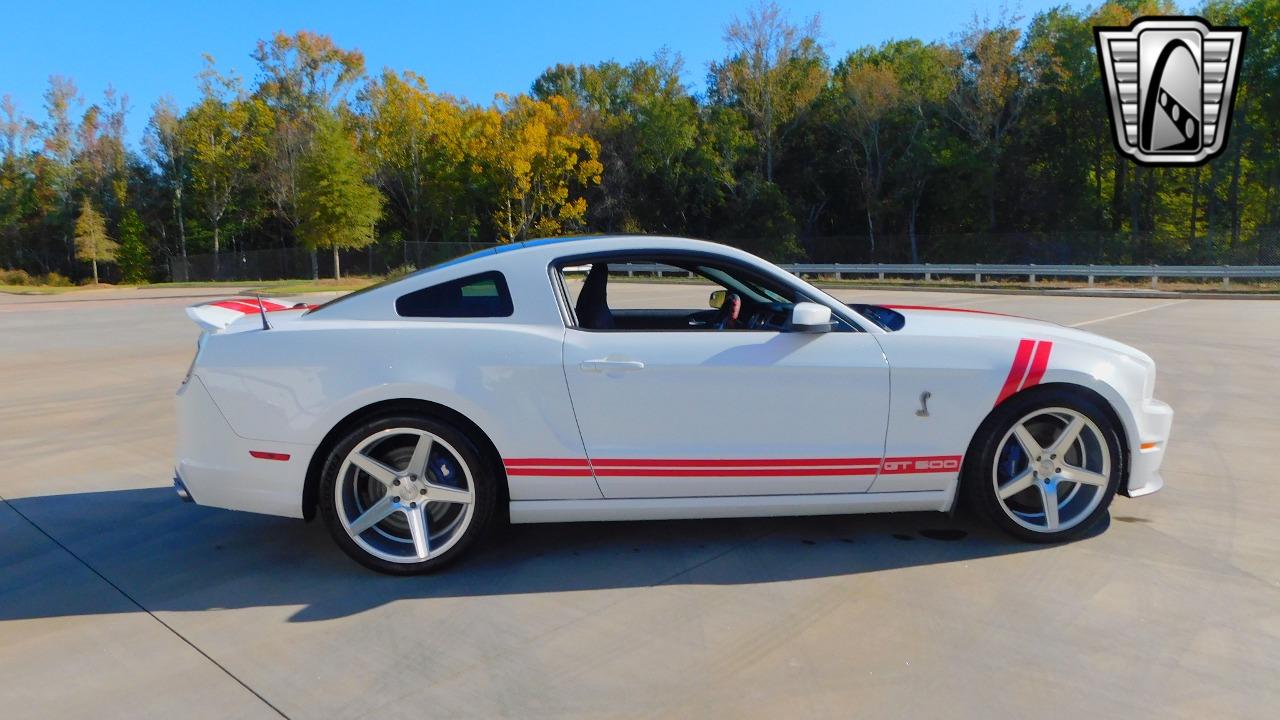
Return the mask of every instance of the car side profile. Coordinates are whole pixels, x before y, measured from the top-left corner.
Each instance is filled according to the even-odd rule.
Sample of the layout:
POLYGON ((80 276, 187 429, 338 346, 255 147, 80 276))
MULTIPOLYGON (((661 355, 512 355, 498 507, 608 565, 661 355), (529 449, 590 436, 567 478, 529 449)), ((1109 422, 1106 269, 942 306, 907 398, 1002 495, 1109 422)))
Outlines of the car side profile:
POLYGON ((1079 537, 1104 516, 1115 493, 1138 497, 1156 491, 1173 411, 1154 397, 1155 362, 1138 350, 1084 331, 995 313, 909 306, 848 305, 758 257, 724 245, 675 237, 613 236, 526 241, 486 250, 309 308, 251 299, 226 300, 187 308, 203 331, 190 369, 178 392, 178 442, 175 485, 180 495, 203 505, 308 519, 319 514, 344 552, 370 568, 399 575, 431 571, 463 555, 500 513, 519 523, 952 510, 962 495, 997 526, 1026 541, 1055 542, 1079 537), (671 297, 690 297, 692 287, 659 296, 625 288, 629 275, 657 266, 693 274, 716 289, 697 307, 672 307, 671 297))

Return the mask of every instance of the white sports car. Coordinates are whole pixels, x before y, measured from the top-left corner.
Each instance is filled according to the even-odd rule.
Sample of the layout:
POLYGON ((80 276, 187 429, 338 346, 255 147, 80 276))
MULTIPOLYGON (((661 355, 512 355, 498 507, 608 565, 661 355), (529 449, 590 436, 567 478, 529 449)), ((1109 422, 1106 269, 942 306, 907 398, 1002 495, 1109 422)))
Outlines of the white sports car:
POLYGON ((1103 515, 1116 492, 1132 497, 1155 492, 1173 411, 1152 397, 1156 367, 1149 356, 1124 344, 1054 324, 979 311, 899 306, 847 305, 762 259, 732 248, 702 241, 659 237, 593 237, 522 242, 480 252, 312 308, 241 298, 192 307, 187 312, 203 329, 193 363, 178 393, 179 438, 175 486, 180 495, 203 505, 304 518, 320 513, 341 549, 376 571, 405 574, 432 570, 463 554, 502 510, 516 523, 951 510, 962 493, 1000 528, 1029 541, 1060 541, 1081 535, 1103 515), (661 309, 625 283, 627 274, 656 265, 688 271, 716 287, 707 308, 661 309))

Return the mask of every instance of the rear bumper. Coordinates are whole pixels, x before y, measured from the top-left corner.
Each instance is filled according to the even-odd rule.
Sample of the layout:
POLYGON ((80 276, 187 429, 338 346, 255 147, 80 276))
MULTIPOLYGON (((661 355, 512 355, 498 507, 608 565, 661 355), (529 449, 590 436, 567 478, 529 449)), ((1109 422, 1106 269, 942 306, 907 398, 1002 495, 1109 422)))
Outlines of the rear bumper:
POLYGON ((1121 494, 1131 497, 1138 497, 1158 491, 1164 485, 1160 470, 1172 426, 1173 410, 1166 403, 1148 398, 1143 403, 1136 419, 1138 429, 1137 438, 1131 438, 1129 476, 1128 481, 1121 494))
POLYGON ((175 475, 175 490, 201 505, 291 517, 302 517, 302 496, 307 467, 314 450, 314 446, 246 439, 234 433, 198 376, 194 376, 179 390, 177 399, 178 441, 175 475))
POLYGON ((193 502, 193 498, 182 480, 179 472, 175 468, 175 474, 173 480, 173 484, 175 492, 182 501, 187 502, 193 502))

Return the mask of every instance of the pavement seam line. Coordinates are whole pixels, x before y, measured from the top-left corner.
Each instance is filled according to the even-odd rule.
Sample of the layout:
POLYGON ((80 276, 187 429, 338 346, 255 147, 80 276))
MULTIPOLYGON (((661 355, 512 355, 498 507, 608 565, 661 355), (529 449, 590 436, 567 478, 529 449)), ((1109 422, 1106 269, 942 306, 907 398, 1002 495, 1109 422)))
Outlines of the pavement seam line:
POLYGON ((1072 324, 1067 326, 1075 328, 1130 316, 1151 311, 1185 303, 1191 299, 1188 298, 1126 312, 1113 315, 1072 324))
POLYGON ((730 553, 766 538, 774 534, 777 531, 772 529, 736 544, 715 555, 684 569, 678 571, 649 586, 654 588, 666 585, 677 578, 696 570, 725 556, 730 553))
POLYGON ((115 583, 60 541, 20 510, 4 496, 0 495, 0 501, 30 525, 130 602, 224 673, 228 677, 247 691, 282 718, 290 720, 287 715, 244 681, 143 605, 129 593, 115 583))

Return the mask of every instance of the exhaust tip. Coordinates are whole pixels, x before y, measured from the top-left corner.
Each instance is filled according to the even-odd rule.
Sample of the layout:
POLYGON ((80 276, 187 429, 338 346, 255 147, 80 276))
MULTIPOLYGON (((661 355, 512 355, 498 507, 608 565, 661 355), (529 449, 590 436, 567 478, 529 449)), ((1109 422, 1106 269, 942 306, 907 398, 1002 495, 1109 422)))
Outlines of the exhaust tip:
POLYGON ((176 493, 181 500, 185 502, 193 502, 193 498, 180 477, 175 474, 173 481, 173 486, 176 493))

